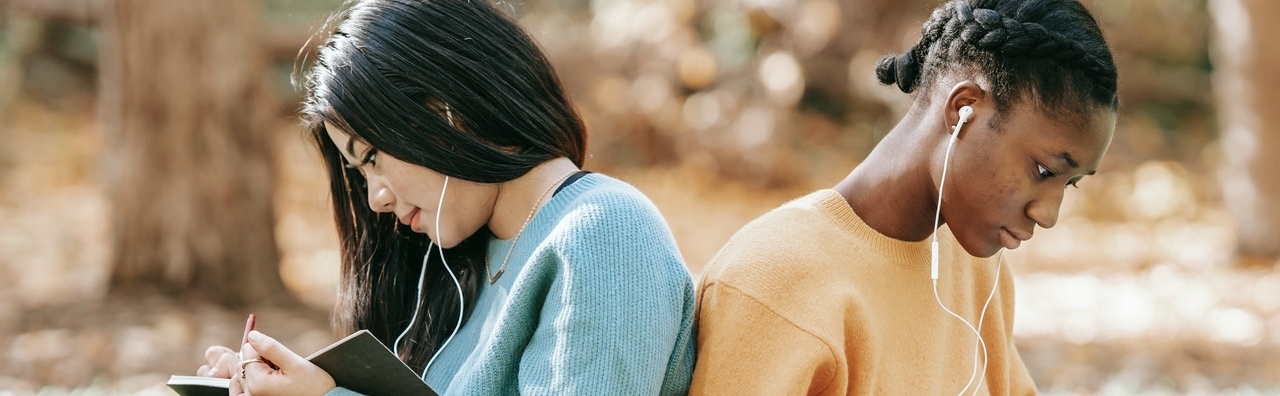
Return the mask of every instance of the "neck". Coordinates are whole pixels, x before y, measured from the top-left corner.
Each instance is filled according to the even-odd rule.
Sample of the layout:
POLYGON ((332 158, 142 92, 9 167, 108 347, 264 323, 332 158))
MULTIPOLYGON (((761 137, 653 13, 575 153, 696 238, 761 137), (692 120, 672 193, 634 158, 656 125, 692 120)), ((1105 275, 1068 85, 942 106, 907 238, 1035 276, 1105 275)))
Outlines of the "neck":
POLYGON ((499 184, 493 214, 488 223, 489 228, 498 239, 509 239, 516 236, 535 211, 550 200, 551 190, 555 189, 564 178, 579 169, 569 159, 562 157, 538 165, 522 176, 513 180, 499 184))
POLYGON ((845 198, 857 215, 869 226, 884 235, 903 241, 918 241, 926 239, 936 231, 934 220, 937 200, 937 186, 932 173, 933 164, 940 163, 946 141, 941 120, 923 116, 925 112, 913 107, 903 119, 846 178, 833 188, 845 198))

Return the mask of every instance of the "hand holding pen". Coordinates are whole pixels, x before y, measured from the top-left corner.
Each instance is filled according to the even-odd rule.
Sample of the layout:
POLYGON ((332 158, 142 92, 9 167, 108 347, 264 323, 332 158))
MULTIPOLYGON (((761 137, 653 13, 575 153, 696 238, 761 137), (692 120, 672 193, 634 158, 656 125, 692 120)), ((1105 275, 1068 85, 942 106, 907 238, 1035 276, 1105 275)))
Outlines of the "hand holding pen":
MULTIPOLYGON (((205 352, 206 364, 199 367, 196 374, 199 376, 204 376, 222 378, 229 378, 233 372, 238 372, 239 368, 238 366, 241 361, 240 353, 227 347, 221 346, 211 346, 205 352)), ((247 342, 249 334, 254 328, 256 324, 256 318, 254 314, 250 314, 247 320, 240 345, 242 349, 247 342)))
POLYGON ((249 337, 256 324, 256 319, 255 315, 251 313, 247 320, 242 338, 241 347, 241 351, 236 353, 239 358, 240 378, 245 378, 245 367, 250 364, 255 363, 264 363, 273 370, 277 370, 279 368, 270 361, 258 356, 252 358, 244 356, 244 352, 247 348, 251 349, 248 345, 250 340, 249 337))
POLYGON ((252 329, 253 317, 246 325, 245 341, 239 353, 241 359, 238 363, 238 372, 232 374, 229 390, 232 395, 244 394, 251 390, 253 395, 277 395, 281 394, 300 395, 318 395, 325 394, 336 386, 332 377, 322 369, 291 350, 276 340, 252 329))

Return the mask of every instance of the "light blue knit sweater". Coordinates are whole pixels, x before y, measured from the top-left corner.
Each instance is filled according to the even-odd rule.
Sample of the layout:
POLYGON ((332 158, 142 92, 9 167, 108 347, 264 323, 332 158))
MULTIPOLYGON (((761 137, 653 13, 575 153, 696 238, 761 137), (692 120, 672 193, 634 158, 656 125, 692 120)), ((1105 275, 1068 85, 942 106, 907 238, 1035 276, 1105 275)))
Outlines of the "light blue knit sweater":
MULTIPOLYGON (((632 186, 602 174, 588 174, 559 192, 538 211, 516 243, 504 275, 493 285, 483 282, 474 312, 428 370, 426 381, 442 395, 682 395, 687 393, 695 360, 695 337, 693 331, 694 296, 692 282, 669 228, 653 204, 632 186)), ((487 249, 495 273, 514 241, 494 239, 487 249)), ((327 394, 333 396, 357 394, 339 387, 327 394)))

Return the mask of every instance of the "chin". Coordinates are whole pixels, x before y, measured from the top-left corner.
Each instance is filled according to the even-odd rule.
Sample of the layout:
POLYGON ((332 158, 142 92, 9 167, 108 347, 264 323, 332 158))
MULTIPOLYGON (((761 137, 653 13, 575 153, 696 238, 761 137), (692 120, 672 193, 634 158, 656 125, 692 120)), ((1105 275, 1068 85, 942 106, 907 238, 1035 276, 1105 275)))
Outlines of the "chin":
POLYGON ((441 241, 438 245, 443 249, 451 249, 455 247, 461 243, 461 240, 452 239, 448 240, 441 241))
POLYGON ((981 258, 990 258, 1004 248, 1000 243, 998 239, 988 241, 970 237, 961 239, 957 235, 957 241, 969 255, 981 258))
POLYGON ((446 249, 451 249, 461 244, 480 230, 476 229, 473 229, 467 232, 467 228, 455 229, 448 229, 449 225, 441 224, 442 227, 446 227, 445 232, 443 237, 430 235, 427 236, 441 248, 446 249))
POLYGON ((439 247, 445 249, 450 249, 455 247, 461 243, 462 239, 460 238, 446 238, 444 239, 432 236, 433 235, 428 234, 428 238, 439 247))

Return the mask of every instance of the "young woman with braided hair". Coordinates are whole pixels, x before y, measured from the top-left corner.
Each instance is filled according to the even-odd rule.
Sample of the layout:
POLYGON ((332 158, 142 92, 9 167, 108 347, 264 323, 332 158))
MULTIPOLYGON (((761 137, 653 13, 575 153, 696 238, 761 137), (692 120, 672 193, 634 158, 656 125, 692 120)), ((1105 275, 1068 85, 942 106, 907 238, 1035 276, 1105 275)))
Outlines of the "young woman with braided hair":
POLYGON ((1053 227, 1066 189, 1095 172, 1112 139, 1118 104, 1113 59, 1094 18, 1076 0, 953 0, 937 8, 924 26, 920 41, 900 55, 885 57, 876 67, 878 79, 916 96, 906 115, 843 181, 777 208, 739 230, 706 268, 698 292, 698 349, 692 390, 693 394, 928 395, 973 394, 1035 394, 1035 386, 1015 347, 1012 334, 1014 309, 1013 278, 998 254, 1030 238, 1036 226, 1053 227))

